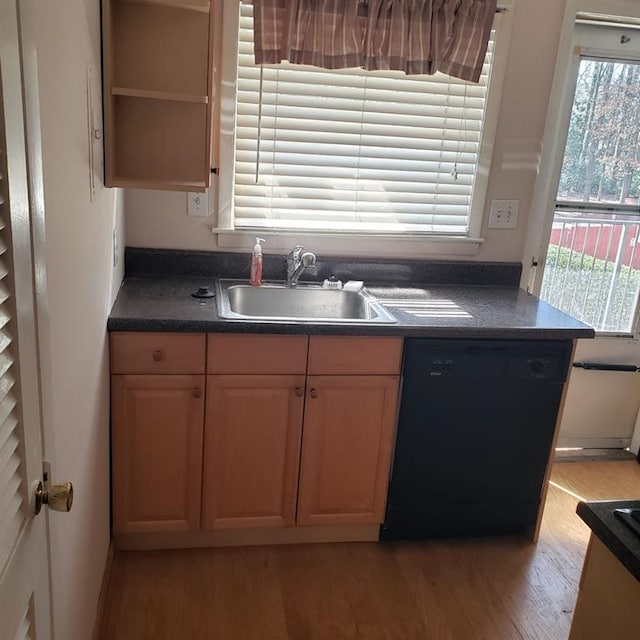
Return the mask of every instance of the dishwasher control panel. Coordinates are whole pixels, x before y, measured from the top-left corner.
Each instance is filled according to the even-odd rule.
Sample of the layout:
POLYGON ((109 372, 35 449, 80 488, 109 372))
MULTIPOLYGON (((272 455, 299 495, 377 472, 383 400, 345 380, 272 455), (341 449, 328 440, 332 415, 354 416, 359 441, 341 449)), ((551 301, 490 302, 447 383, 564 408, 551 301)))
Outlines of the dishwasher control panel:
POLYGON ((500 341, 461 341, 453 346, 450 341, 436 341, 418 355, 412 355, 411 340, 407 340, 406 367, 410 367, 420 375, 431 378, 472 378, 503 377, 514 380, 525 379, 554 382, 564 382, 568 370, 567 359, 569 351, 564 344, 553 343, 553 347, 544 342, 509 342, 505 344, 500 341))

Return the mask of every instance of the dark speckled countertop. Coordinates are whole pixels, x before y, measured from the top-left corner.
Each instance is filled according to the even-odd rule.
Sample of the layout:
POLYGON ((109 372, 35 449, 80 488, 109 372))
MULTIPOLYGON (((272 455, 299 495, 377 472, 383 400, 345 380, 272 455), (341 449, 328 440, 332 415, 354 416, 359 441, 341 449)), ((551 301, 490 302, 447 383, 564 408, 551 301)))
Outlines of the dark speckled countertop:
MULTIPOLYGON (((218 317, 215 299, 197 300, 190 294, 203 285, 214 289, 215 277, 238 277, 237 264, 229 263, 210 268, 215 259, 208 255, 200 256, 209 269, 198 268, 197 252, 164 252, 151 250, 127 249, 127 275, 109 317, 108 326, 109 331, 162 331, 274 333, 413 336, 452 338, 566 339, 594 337, 591 328, 518 288, 520 265, 437 263, 406 263, 399 268, 384 261, 351 265, 353 278, 364 280, 367 287, 397 318, 398 323, 387 325, 355 325, 324 322, 283 322, 226 320, 218 317), (428 283, 397 282, 403 279, 428 278, 428 283), (442 284, 453 273, 457 284, 442 284), (381 277, 380 264, 388 280, 393 276, 393 285, 381 277), (182 265, 182 275, 170 274, 182 265)), ((320 260, 319 278, 338 271, 344 278, 344 263, 324 263, 320 260)), ((279 277, 280 259, 273 271, 279 277)), ((269 264, 265 261, 265 274, 269 276, 269 264)), ((240 273, 246 265, 240 264, 240 273)))
POLYGON ((577 513, 592 531, 636 579, 640 581, 640 537, 614 515, 614 509, 627 508, 640 509, 640 499, 639 500, 580 502, 577 508, 577 513))

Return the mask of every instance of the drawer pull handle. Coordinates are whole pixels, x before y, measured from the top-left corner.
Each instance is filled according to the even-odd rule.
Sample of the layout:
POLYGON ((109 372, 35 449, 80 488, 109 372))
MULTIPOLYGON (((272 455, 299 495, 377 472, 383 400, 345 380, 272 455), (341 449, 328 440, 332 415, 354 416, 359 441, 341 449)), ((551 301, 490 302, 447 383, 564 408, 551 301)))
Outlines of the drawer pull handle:
POLYGON ((295 395, 298 397, 302 397, 304 394, 304 389, 301 387, 296 387, 294 391, 295 395))
POLYGON ((159 362, 163 360, 165 356, 163 351, 161 350, 157 350, 153 352, 152 357, 154 361, 159 362))
POLYGON ((314 388, 313 387, 310 391, 310 394, 312 398, 317 398, 319 394, 318 390, 314 388))
POLYGON ((202 392, 200 388, 199 387, 195 387, 193 390, 192 394, 194 398, 199 398, 202 396, 202 392))

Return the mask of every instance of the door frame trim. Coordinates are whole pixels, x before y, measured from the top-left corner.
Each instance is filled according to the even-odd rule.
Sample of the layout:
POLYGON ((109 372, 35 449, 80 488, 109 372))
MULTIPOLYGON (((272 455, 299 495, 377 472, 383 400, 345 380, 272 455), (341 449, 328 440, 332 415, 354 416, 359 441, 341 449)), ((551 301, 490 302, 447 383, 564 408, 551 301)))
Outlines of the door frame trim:
MULTIPOLYGON (((575 88, 569 79, 579 58, 573 51, 576 19, 579 12, 635 18, 640 18, 640 5, 621 0, 567 0, 560 36, 553 82, 550 94, 543 138, 543 148, 539 174, 534 187, 522 261, 523 267, 520 286, 535 295, 539 295, 542 283, 543 267, 552 226, 561 164, 562 164, 570 114, 568 102, 573 100, 575 88)), ((634 453, 640 448, 640 417, 639 413, 630 447, 634 453)), ((636 331, 640 325, 636 322, 636 331)), ((640 315, 640 304, 637 311, 640 315)))
POLYGON ((624 0, 567 0, 557 54, 554 78, 550 95, 543 138, 543 149, 539 174, 534 188, 522 262, 523 268, 520 286, 535 295, 539 295, 542 281, 542 264, 545 257, 552 225, 559 178, 559 172, 563 159, 570 115, 569 103, 572 102, 575 88, 570 81, 571 74, 576 72, 579 56, 572 52, 577 14, 583 12, 634 18, 640 18, 640 5, 634 5, 624 0))

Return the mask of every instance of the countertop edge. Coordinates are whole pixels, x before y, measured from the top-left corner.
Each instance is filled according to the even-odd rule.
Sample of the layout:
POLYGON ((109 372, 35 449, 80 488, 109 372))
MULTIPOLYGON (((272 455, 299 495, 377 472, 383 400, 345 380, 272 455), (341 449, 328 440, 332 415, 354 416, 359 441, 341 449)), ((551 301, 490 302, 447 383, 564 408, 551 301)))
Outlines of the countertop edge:
POLYGON ((530 327, 448 327, 444 326, 416 327, 389 325, 360 325, 300 322, 296 323, 237 321, 228 321, 220 319, 203 321, 194 320, 109 317, 106 328, 110 332, 123 331, 158 332, 205 332, 285 334, 332 335, 418 337, 451 338, 491 338, 502 339, 509 338, 532 339, 561 339, 594 338, 594 332, 590 329, 542 328, 530 327))

